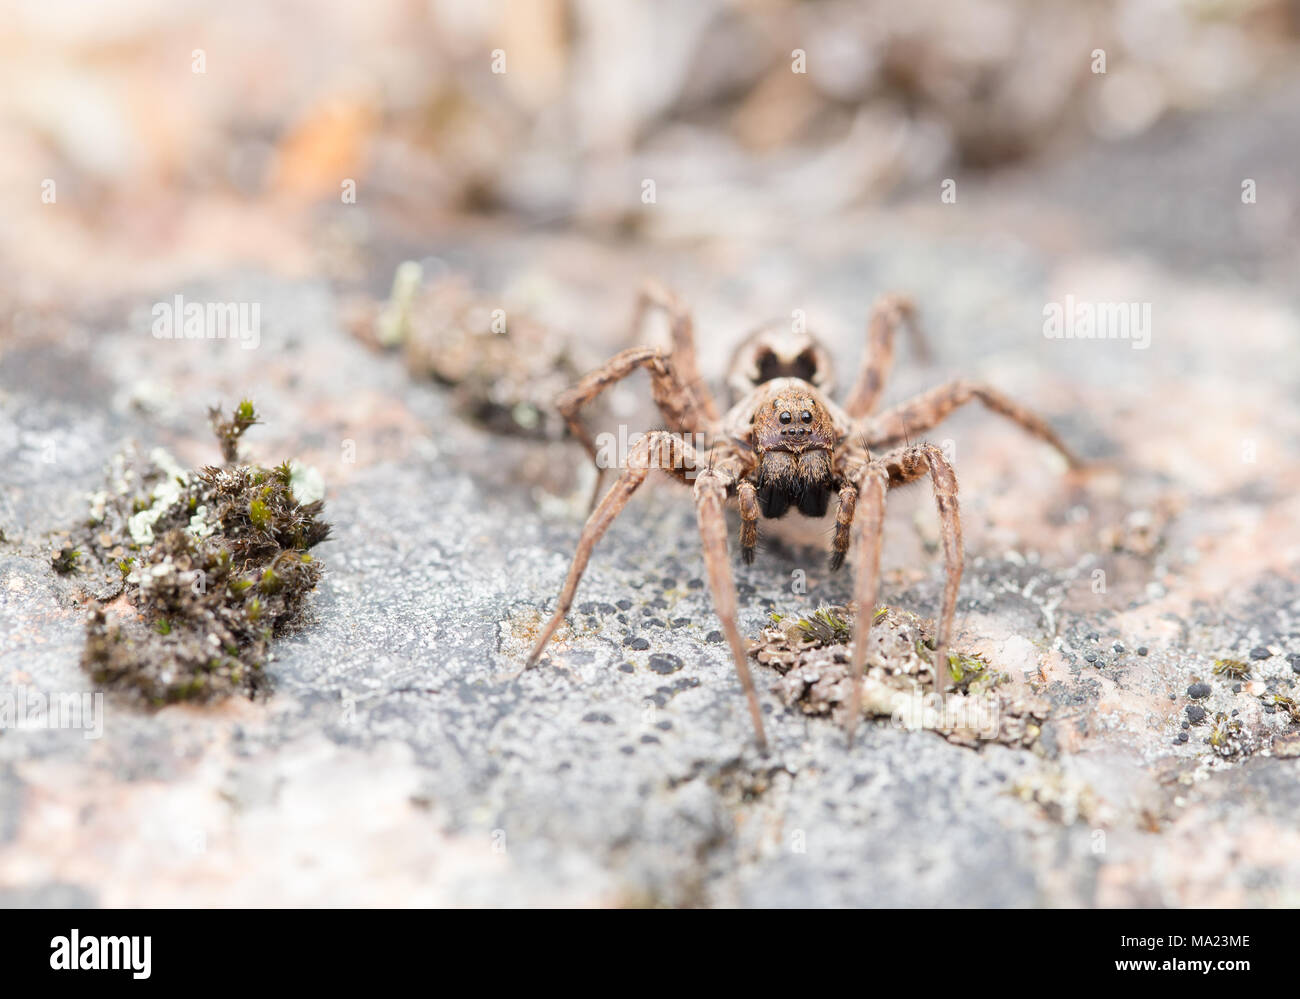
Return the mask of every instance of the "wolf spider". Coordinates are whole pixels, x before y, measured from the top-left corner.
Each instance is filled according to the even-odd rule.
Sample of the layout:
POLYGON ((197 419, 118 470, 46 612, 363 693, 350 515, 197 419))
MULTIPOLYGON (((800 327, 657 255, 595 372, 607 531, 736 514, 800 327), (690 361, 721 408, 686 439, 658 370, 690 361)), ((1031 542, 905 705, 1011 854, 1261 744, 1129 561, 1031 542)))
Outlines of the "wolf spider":
POLYGON ((650 431, 633 445, 620 477, 589 514, 553 615, 540 635, 525 668, 535 665, 568 611, 594 547, 654 467, 693 487, 702 550, 715 608, 733 656, 760 747, 767 750, 762 717, 737 620, 737 594, 728 558, 725 506, 733 499, 740 510, 740 552, 747 565, 755 556, 759 517, 779 518, 793 508, 806 517, 824 516, 833 492, 838 498, 829 568, 838 570, 852 547, 856 568, 852 597, 855 615, 848 739, 850 743, 861 707, 861 685, 878 586, 886 492, 929 474, 940 519, 946 574, 934 659, 936 690, 943 694, 948 685, 947 655, 963 560, 956 477, 942 451, 931 443, 908 443, 911 435, 934 427, 958 407, 975 399, 1057 449, 1074 468, 1080 461, 1042 418, 986 384, 957 379, 872 416, 892 364, 896 330, 907 326, 922 353, 925 345, 914 322, 914 305, 902 296, 885 296, 873 307, 868 324, 867 348, 854 383, 841 405, 830 399, 832 367, 828 353, 812 335, 774 325, 758 329, 741 344, 733 357, 728 384, 737 402, 723 415, 698 373, 692 317, 669 291, 651 283, 639 294, 633 328, 639 331, 650 309, 666 312, 672 337, 669 351, 643 345, 622 351, 561 395, 556 403, 571 430, 599 466, 597 445, 578 417, 581 409, 607 388, 641 368, 649 373, 653 397, 668 429, 650 431), (708 457, 702 457, 687 439, 700 434, 708 457))

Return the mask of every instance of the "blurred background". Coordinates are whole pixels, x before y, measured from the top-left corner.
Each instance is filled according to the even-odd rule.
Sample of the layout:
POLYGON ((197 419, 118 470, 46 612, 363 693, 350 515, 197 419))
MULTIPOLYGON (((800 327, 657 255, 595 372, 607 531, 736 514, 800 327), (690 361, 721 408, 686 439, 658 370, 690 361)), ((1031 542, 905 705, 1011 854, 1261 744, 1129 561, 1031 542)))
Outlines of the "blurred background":
POLYGON ((1172 114, 1224 106, 1295 64, 1300 7, 1294 0, 918 0, 909 3, 763 0, 622 0, 378 0, 365 4, 295 2, 130 0, 102 5, 60 0, 5 0, 7 29, 0 41, 0 189, 6 192, 0 243, 8 294, 32 302, 70 288, 90 295, 158 285, 235 264, 361 280, 402 236, 427 242, 466 225, 563 231, 650 241, 779 240, 782 228, 817 226, 855 209, 924 190, 964 171, 1000 171, 1143 133, 1172 114), (340 210, 343 179, 356 181, 356 204, 340 210), (46 179, 57 181, 57 208, 40 197, 46 179), (647 178, 657 187, 653 205, 641 200, 647 178))

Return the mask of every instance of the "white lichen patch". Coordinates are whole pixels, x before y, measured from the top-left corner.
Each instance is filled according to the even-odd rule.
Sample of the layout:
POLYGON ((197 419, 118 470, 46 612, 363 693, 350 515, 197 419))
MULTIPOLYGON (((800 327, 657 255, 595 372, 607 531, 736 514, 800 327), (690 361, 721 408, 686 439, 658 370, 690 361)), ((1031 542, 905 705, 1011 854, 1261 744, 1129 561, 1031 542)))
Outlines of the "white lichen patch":
POLYGON ((148 545, 154 542, 153 526, 177 501, 188 482, 188 474, 164 448, 156 447, 150 453, 150 460, 164 475, 151 493, 152 504, 147 508, 133 515, 128 519, 128 529, 133 540, 139 545, 148 545))
POLYGON ((210 537, 216 531, 216 526, 208 522, 208 506, 200 505, 191 517, 187 529, 194 537, 205 538, 210 537))
POLYGON ((1102 803, 1092 786, 1084 780, 1066 773, 1058 767, 1051 767, 1029 775, 1015 782, 1010 792, 1022 801, 1039 805, 1050 818, 1068 826, 1080 820, 1096 825, 1109 825, 1114 819, 1112 811, 1102 803))
POLYGON ((89 495, 89 519, 92 524, 98 524, 102 523, 106 515, 109 496, 107 490, 100 490, 89 495))
POLYGON ((290 487, 294 497, 298 503, 305 505, 325 498, 325 486, 323 475, 313 466, 306 466, 295 460, 291 462, 290 487))

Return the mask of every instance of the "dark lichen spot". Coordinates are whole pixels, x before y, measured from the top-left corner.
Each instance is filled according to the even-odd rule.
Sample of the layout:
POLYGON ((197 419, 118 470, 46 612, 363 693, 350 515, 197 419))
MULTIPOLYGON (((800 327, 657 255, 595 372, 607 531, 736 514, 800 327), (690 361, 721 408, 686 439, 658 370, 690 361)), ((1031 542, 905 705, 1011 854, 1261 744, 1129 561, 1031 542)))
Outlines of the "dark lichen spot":
POLYGON ((593 711, 588 713, 583 717, 582 721, 586 723, 595 723, 611 725, 615 723, 615 719, 610 715, 606 713, 593 711))
POLYGON ((1202 699, 1208 697, 1211 692, 1211 688, 1209 684, 1202 682, 1197 682, 1189 686, 1187 690, 1187 695, 1193 699, 1202 699))
POLYGON ((635 636, 630 636, 624 639, 623 644, 626 647, 633 650, 642 651, 646 650, 650 648, 650 644, 646 639, 635 636))
POLYGON ((671 654, 662 653, 650 655, 648 662, 649 668, 657 673, 665 675, 677 672, 682 669, 684 664, 680 657, 671 654))

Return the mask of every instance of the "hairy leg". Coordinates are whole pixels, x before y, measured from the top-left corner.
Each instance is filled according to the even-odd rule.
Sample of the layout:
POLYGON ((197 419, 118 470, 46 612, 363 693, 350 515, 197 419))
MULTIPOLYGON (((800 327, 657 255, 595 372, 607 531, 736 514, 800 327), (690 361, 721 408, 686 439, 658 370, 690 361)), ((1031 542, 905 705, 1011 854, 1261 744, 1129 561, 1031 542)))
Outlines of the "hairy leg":
POLYGON ((716 612, 732 652, 738 676, 745 694, 759 747, 766 753, 767 746, 761 711, 748 663, 748 649, 740 634, 737 621, 737 600, 735 584, 728 559, 725 516, 725 503, 729 484, 735 480, 731 474, 723 470, 711 468, 700 473, 695 482, 695 498, 704 559, 716 612))
POLYGON ((602 487, 605 469, 600 462, 596 443, 579 417, 581 410, 606 389, 640 369, 646 370, 651 378, 652 395, 670 429, 684 435, 701 430, 706 424, 697 422, 705 418, 692 392, 679 378, 671 358, 654 347, 633 347, 619 353, 600 367, 589 373, 557 397, 556 405, 574 437, 580 441, 596 466, 596 477, 589 505, 593 510, 602 487))
POLYGON ((863 469, 857 485, 857 507, 852 527, 855 568, 853 602, 855 614, 853 651, 850 670, 851 684, 847 738, 851 746, 861 711, 861 691, 866 659, 867 641, 873 621, 879 585, 879 571, 886 497, 889 479, 888 472, 882 463, 872 460, 863 469))
POLYGON ((956 477, 950 464, 937 446, 927 443, 899 449, 882 457, 879 462, 887 468, 891 487, 902 486, 929 473, 940 521, 941 537, 944 552, 946 577, 936 640, 934 679, 936 693, 945 694, 949 682, 948 649, 951 643, 954 614, 964 562, 956 477))
POLYGON ((1073 468, 1080 466, 1082 462, 1043 418, 988 385, 959 379, 926 392, 905 403, 886 411, 867 423, 868 442, 872 447, 901 442, 911 435, 923 432, 936 426, 956 408, 976 399, 989 409, 1013 421, 1031 434, 1056 448, 1073 468))
POLYGON ((847 482, 840 488, 835 530, 829 564, 831 571, 836 571, 841 567, 850 548, 850 529, 854 519, 858 490, 853 484, 847 482))
POLYGON ((928 356, 926 345, 915 320, 915 307, 909 298, 890 294, 880 299, 874 306, 869 320, 867 349, 863 357, 857 378, 844 403, 844 409, 852 417, 857 419, 871 412, 878 400, 892 366, 895 336, 899 326, 905 326, 912 335, 917 353, 922 357, 928 356))
POLYGON ((740 481, 737 486, 737 494, 741 523, 740 541, 742 559, 748 565, 754 562, 757 539, 757 525, 760 513, 756 487, 751 481, 740 481))
POLYGON ((637 342, 643 341, 642 332, 646 316, 652 308, 662 309, 668 315, 672 347, 671 355, 673 367, 681 384, 692 392, 700 415, 704 420, 717 421, 719 417, 716 403, 699 374, 692 316, 674 294, 657 281, 646 281, 639 292, 632 325, 632 341, 637 342))
POLYGON ((589 516, 580 536, 568 575, 561 589, 554 614, 542 631, 527 661, 526 669, 536 663, 570 608, 578 585, 595 546, 647 476, 650 468, 656 467, 675 472, 687 468, 694 459, 694 453, 687 454, 689 447, 678 437, 666 431, 654 431, 642 437, 629 454, 626 469, 589 516))
MULTIPOLYGON (((739 679, 746 696, 759 747, 767 750, 759 703, 748 664, 748 650, 738 630, 736 590, 727 558, 725 507, 729 484, 737 482, 744 467, 741 457, 726 453, 721 459, 700 471, 695 481, 695 497, 704 559, 716 611, 732 651, 739 679)), ((654 431, 642 438, 629 455, 626 469, 589 517, 579 539, 573 562, 562 588, 553 615, 541 633, 525 668, 535 665, 572 605, 576 590, 596 544, 647 476, 650 468, 661 468, 685 480, 687 470, 699 467, 696 452, 689 444, 667 431, 654 431)))
MULTIPOLYGON (((556 400, 556 405, 575 438, 581 442, 591 458, 596 461, 597 448, 589 432, 579 418, 580 411, 606 389, 640 369, 646 369, 653 382, 662 382, 666 390, 673 390, 675 379, 666 356, 655 347, 633 347, 620 352, 599 367, 585 375, 574 385, 560 394, 556 400)), ((670 428, 679 432, 687 429, 679 425, 670 428)))

